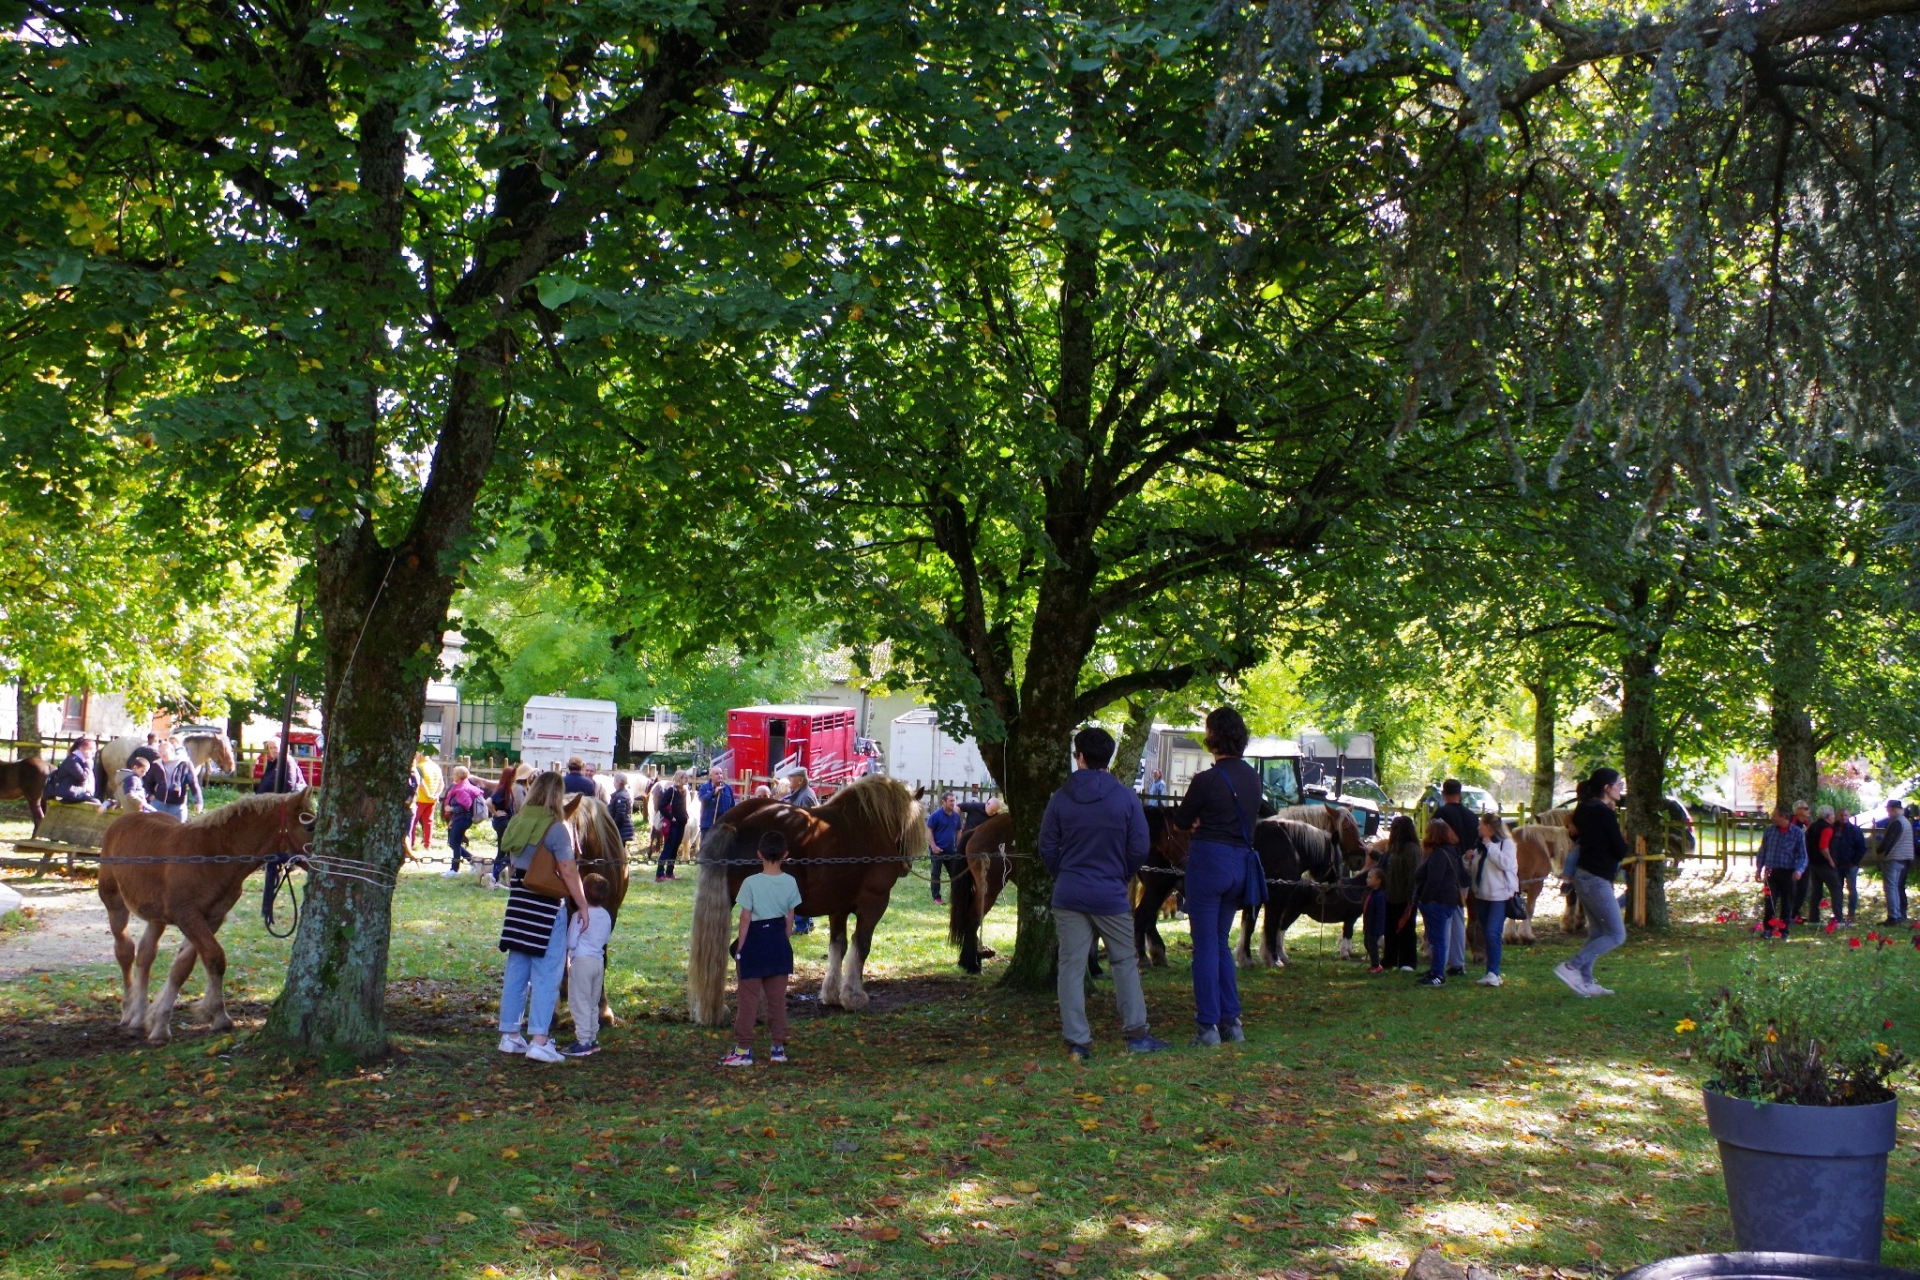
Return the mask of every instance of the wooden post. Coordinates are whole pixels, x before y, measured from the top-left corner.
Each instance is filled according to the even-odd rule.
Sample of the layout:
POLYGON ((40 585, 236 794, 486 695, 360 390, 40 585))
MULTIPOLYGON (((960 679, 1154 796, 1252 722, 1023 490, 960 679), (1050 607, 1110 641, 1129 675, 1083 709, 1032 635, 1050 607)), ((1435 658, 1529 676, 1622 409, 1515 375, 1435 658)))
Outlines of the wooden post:
POLYGON ((1646 923, 1647 899, 1647 844, 1644 837, 1636 837, 1636 859, 1633 864, 1631 879, 1631 921, 1635 926, 1644 927, 1646 923))

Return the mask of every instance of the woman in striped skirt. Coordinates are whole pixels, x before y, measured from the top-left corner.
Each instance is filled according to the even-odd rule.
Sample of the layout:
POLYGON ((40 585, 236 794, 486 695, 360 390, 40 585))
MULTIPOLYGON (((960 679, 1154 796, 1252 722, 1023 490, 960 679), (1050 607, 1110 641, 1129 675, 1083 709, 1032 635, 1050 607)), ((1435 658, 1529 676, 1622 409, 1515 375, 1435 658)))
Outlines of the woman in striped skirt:
POLYGON ((553 1063, 566 1060, 550 1041, 549 1033, 566 961, 567 901, 534 892, 522 882, 542 846, 552 854, 574 909, 584 918, 589 910, 577 864, 574 837, 563 816, 564 780, 560 773, 545 772, 532 783, 525 802, 501 834, 500 849, 511 854, 511 884, 499 945, 507 957, 500 1011, 500 1052, 526 1055, 530 1060, 553 1063), (527 1035, 521 1032, 524 1017, 527 1035))

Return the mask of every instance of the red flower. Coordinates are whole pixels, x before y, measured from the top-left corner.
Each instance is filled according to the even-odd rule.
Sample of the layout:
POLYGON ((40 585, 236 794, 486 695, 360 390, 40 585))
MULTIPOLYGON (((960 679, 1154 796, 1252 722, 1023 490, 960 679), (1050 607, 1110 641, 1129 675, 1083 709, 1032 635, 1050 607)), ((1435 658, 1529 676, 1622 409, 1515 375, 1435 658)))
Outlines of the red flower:
POLYGON ((1878 933, 1874 931, 1869 931, 1865 938, 1869 941, 1878 941, 1879 937, 1878 933))
POLYGON ((1830 919, 1825 928, 1825 932, 1831 935, 1837 930, 1837 920, 1830 919))
POLYGON ((1883 1029, 1891 1029, 1893 1025, 1892 1019, 1887 1019, 1883 1021, 1883 1029))
POLYGON ((1857 950, 1862 944, 1861 938, 1855 937, 1849 940, 1850 947, 1857 950))

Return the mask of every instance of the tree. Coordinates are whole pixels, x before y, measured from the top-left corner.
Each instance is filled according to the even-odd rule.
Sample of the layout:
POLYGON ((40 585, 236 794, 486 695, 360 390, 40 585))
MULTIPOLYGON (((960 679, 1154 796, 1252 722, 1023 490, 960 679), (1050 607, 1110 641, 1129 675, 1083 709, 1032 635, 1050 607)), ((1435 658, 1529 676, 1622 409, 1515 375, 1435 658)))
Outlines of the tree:
POLYGON ((625 264, 654 239, 654 215, 735 169, 733 149, 705 150, 703 128, 733 132, 727 86, 770 95, 817 52, 858 62, 867 36, 830 6, 748 2, 677 7, 621 0, 553 8, 529 3, 450 9, 401 0, 234 11, 191 3, 110 8, 38 0, 0 54, 9 88, 0 125, 9 138, 0 210, 9 234, 7 412, 60 433, 106 429, 154 444, 142 464, 174 471, 239 517, 284 527, 305 509, 331 766, 315 832, 320 851, 370 871, 316 881, 268 1029, 294 1046, 358 1056, 382 1052, 389 890, 405 827, 404 784, 424 695, 459 576, 505 507, 491 502, 490 479, 510 491, 538 466, 526 447, 550 427, 587 432, 598 424, 570 416, 578 391, 543 359, 561 339, 552 315, 576 287, 559 268, 596 253, 625 264))
MULTIPOLYGON (((642 365, 610 352, 605 381, 648 388, 685 416, 694 405, 724 502, 705 486, 604 487, 602 528, 664 522, 684 531, 686 556, 652 557, 663 584, 681 579, 687 564, 754 541, 780 548, 780 569, 837 600, 849 642, 891 642, 893 661, 942 705, 962 708, 1031 850, 1046 801, 1067 773, 1066 744, 1078 724, 1126 700, 1146 701, 1252 664, 1264 652, 1289 565, 1373 478, 1367 468, 1398 418, 1382 356, 1392 337, 1386 299, 1367 271, 1370 228, 1364 210, 1330 192, 1408 161, 1390 136, 1383 152, 1373 128, 1390 120, 1389 86, 1358 84, 1334 123, 1315 123, 1303 103, 1281 113, 1223 167, 1206 129, 1222 47, 1205 3, 1001 16, 971 6, 929 7, 915 31, 924 47, 910 95, 848 119, 828 189, 847 220, 756 226, 755 240, 786 246, 792 271, 814 264, 822 319, 805 336, 727 352, 753 371, 729 389, 667 357, 642 365)), ((1033 987, 1050 981, 1053 951, 1045 872, 1028 858, 1018 863, 1019 932, 1008 980, 1033 987)), ((700 599, 718 617, 748 616, 777 584, 733 574, 700 599)), ((617 546, 611 557, 635 565, 637 546, 617 546)))

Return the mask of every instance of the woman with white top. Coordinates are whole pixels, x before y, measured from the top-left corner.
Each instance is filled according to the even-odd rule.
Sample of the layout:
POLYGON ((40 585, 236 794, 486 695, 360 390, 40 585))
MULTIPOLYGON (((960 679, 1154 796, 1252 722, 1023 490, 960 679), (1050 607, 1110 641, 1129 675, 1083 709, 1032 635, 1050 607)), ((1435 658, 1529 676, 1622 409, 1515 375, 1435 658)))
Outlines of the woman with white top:
POLYGON ((1516 846, 1499 814, 1490 812, 1480 815, 1479 826, 1483 852, 1469 855, 1471 880, 1474 895, 1481 903, 1487 971, 1476 984, 1497 987, 1502 985, 1501 968, 1503 935, 1508 903, 1518 891, 1516 846))

